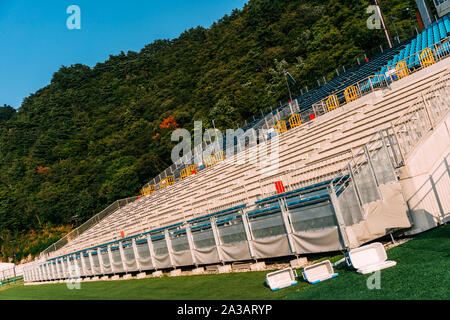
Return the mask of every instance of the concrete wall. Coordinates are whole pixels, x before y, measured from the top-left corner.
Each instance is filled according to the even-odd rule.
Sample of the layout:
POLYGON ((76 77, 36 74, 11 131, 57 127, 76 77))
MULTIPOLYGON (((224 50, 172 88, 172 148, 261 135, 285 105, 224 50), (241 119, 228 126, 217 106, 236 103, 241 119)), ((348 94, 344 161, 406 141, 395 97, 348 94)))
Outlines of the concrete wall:
POLYGON ((450 112, 436 128, 423 137, 422 141, 406 159, 406 166, 399 171, 400 182, 402 186, 404 196, 407 201, 410 208, 410 216, 414 225, 409 233, 414 234, 430 229, 444 222, 449 215, 448 208, 450 208, 450 186, 448 180, 449 176, 444 160, 445 158, 449 159, 450 149, 450 112), (433 183, 438 186, 433 187, 433 183))

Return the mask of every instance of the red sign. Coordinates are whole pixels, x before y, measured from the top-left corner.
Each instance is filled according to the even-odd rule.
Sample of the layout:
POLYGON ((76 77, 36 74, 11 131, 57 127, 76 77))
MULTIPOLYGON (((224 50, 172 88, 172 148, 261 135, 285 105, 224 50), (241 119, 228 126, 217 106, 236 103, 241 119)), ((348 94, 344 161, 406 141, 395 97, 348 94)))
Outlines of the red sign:
POLYGON ((310 116, 310 120, 316 119, 315 118, 315 114, 311 114, 310 116))
POLYGON ((279 194, 284 193, 285 191, 285 189, 282 181, 276 181, 275 184, 276 190, 278 195, 279 194))
POLYGON ((124 239, 125 237, 124 233, 125 232, 121 231, 121 238, 124 239))

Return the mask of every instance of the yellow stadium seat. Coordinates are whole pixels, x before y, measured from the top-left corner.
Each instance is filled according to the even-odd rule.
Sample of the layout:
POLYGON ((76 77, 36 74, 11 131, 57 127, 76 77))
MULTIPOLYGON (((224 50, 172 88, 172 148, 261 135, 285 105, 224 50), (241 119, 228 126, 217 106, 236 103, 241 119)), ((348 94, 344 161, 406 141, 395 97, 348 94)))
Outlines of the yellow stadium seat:
POLYGON ((425 68, 431 65, 435 64, 435 61, 433 53, 431 49, 429 48, 427 48, 423 50, 420 56, 420 59, 423 67, 425 68))
POLYGON ((353 101, 358 99, 359 98, 358 93, 355 86, 350 86, 345 90, 344 95, 347 103, 349 103, 353 101))
POLYGON ((192 175, 197 173, 197 165, 193 164, 188 167, 180 171, 180 177, 182 180, 192 175))
POLYGON ((189 171, 190 169, 191 174, 197 173, 198 169, 197 171, 197 166, 198 165, 194 164, 189 166, 189 171))
POLYGON ((212 155, 207 158, 206 157, 205 163, 206 167, 209 167, 215 165, 217 163, 216 159, 214 155, 212 155))
POLYGON ((298 114, 294 114, 290 117, 289 122, 291 128, 292 128, 300 126, 302 124, 300 115, 298 114))
POLYGON ((191 175, 191 172, 189 168, 190 167, 186 168, 182 170, 181 170, 180 174, 180 178, 182 179, 186 178, 191 175))
POLYGON ((219 162, 224 160, 224 152, 222 151, 218 151, 217 153, 216 151, 215 158, 218 163, 219 162))
POLYGON ((335 109, 340 107, 339 101, 336 95, 330 95, 326 101, 326 106, 327 104, 328 111, 331 111, 335 109))
POLYGON ((173 184, 174 182, 174 177, 172 176, 170 176, 160 181, 159 184, 160 188, 164 188, 168 186, 173 184))
POLYGON ((407 66, 406 61, 399 61, 395 68, 397 72, 398 79, 401 79, 407 77, 410 73, 410 72, 407 66))
POLYGON ((147 187, 146 187, 141 190, 141 194, 142 196, 146 196, 152 194, 154 191, 155 193, 155 185, 151 185, 147 187))
POLYGON ((287 127, 286 122, 287 121, 281 120, 276 124, 275 129, 279 135, 287 131, 287 127))

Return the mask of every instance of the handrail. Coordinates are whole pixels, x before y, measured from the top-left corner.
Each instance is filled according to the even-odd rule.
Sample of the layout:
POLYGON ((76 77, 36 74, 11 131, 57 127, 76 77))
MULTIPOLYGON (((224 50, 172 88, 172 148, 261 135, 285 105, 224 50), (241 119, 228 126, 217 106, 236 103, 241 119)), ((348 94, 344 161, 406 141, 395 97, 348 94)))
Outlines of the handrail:
POLYGON ((437 98, 444 100, 450 95, 450 68, 447 68, 441 76, 431 84, 427 91, 419 96, 396 120, 392 122, 392 125, 394 132, 401 142, 401 149, 404 158, 410 153, 414 146, 414 141, 410 140, 416 138, 417 142, 424 136, 427 131, 434 128, 448 107, 445 103, 450 101, 444 101, 444 103, 431 105, 430 101, 437 98), (411 130, 412 126, 414 126, 414 130, 411 130), (409 131, 406 136, 405 131, 409 131), (443 90, 442 94, 438 91, 443 90))
MULTIPOLYGON (((399 124, 399 123, 404 121, 403 119, 406 115, 411 113, 411 111, 417 107, 416 103, 420 103, 421 99, 423 102, 423 97, 421 96, 411 103, 411 106, 400 115, 393 123, 394 126, 399 124)), ((445 77, 449 77, 450 75, 450 68, 447 68, 444 74, 442 75, 436 80, 433 83, 425 94, 430 94, 436 85, 438 83, 442 81, 445 77)))
POLYGON ((119 210, 122 206, 135 201, 138 197, 130 197, 123 199, 117 200, 110 205, 106 208, 92 217, 84 223, 75 229, 71 231, 65 236, 57 241, 41 252, 40 256, 41 258, 51 253, 60 249, 67 244, 72 240, 76 238, 108 216, 119 210))
MULTIPOLYGON (((330 188, 334 185, 340 185, 340 190, 336 190, 336 194, 348 188, 346 182, 352 180, 351 175, 344 175, 344 171, 354 172, 358 172, 363 165, 368 165, 367 161, 361 161, 365 156, 367 152, 378 150, 378 148, 373 148, 374 143, 384 139, 383 131, 388 132, 392 130, 396 140, 400 146, 400 151, 402 154, 398 156, 404 159, 406 154, 410 151, 420 142, 423 137, 425 132, 433 128, 437 122, 439 122, 444 112, 431 112, 435 110, 430 110, 430 105, 426 103, 426 99, 431 99, 440 96, 436 94, 432 97, 431 95, 441 89, 447 88, 444 96, 450 96, 447 92, 450 86, 450 68, 447 68, 444 74, 437 79, 433 83, 426 92, 418 97, 407 110, 402 113, 399 117, 384 129, 380 130, 372 136, 366 144, 353 156, 346 167, 336 174, 336 179, 343 177, 335 183, 330 183, 330 188), (409 130, 407 136, 412 138, 412 132, 418 128, 422 128, 422 132, 416 134, 415 140, 405 143, 399 138, 400 130, 397 130, 399 125, 402 125, 410 120, 420 121, 424 120, 417 116, 417 108, 422 106, 426 110, 425 122, 421 122, 419 126, 415 126, 413 130, 409 130), (442 87, 437 85, 444 82, 442 87)), ((433 105, 434 109, 449 109, 450 105, 450 99, 444 107, 437 105, 433 105)), ((392 163, 396 163, 396 159, 393 159, 391 153, 389 153, 392 163)))

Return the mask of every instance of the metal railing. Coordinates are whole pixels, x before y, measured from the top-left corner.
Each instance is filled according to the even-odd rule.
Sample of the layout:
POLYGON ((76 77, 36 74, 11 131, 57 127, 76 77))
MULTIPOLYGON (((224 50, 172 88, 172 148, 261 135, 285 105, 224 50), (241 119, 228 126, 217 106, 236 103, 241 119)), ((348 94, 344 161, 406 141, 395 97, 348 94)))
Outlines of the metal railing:
POLYGON ((10 279, 14 279, 23 275, 23 267, 21 266, 16 266, 6 269, 0 270, 0 281, 7 281, 10 279))
POLYGON ((422 211, 435 214, 433 215, 438 218, 440 223, 444 223, 448 221, 450 217, 450 192, 449 194, 450 186, 450 154, 447 155, 435 170, 430 174, 428 178, 416 192, 407 200, 408 206, 411 212, 422 211))
POLYGON ((339 91, 333 93, 329 97, 325 98, 311 106, 316 117, 322 115, 335 109, 343 106, 377 90, 385 88, 389 86, 388 78, 384 75, 373 75, 364 79, 353 84, 346 88, 339 91), (346 97, 346 93, 348 92, 349 88, 353 88, 356 96, 353 98, 346 97), (331 96, 336 96, 336 103, 327 103, 331 96))
POLYGON ((447 69, 443 75, 432 84, 428 90, 417 98, 412 104, 397 120, 392 123, 393 130, 400 144, 400 148, 403 158, 407 157, 411 151, 421 138, 425 136, 427 132, 434 128, 437 123, 439 122, 449 109, 450 103, 450 69, 447 69))
POLYGON ((122 207, 136 200, 138 197, 129 197, 131 198, 122 199, 116 201, 100 212, 92 217, 84 223, 75 229, 71 231, 65 236, 40 253, 40 258, 47 256, 51 253, 56 251, 62 248, 73 240, 108 216, 112 214, 118 210, 122 207))
MULTIPOLYGON (((346 92, 349 88, 354 87, 358 99, 363 96, 377 89, 389 87, 391 83, 430 66, 446 58, 450 53, 450 36, 428 47, 421 51, 417 52, 412 55, 403 58, 395 65, 390 65, 386 66, 387 70, 385 74, 375 75, 355 83, 342 90, 333 93, 331 94, 337 96, 338 108, 355 100, 346 98, 346 92), (432 56, 428 55, 421 56, 424 52, 428 52, 428 49, 432 56), (407 63, 403 66, 399 66, 398 63, 404 61, 407 63), (411 59, 412 63, 408 63, 411 59)), ((335 105, 331 104, 327 104, 328 97, 316 103, 313 106, 316 116, 323 114, 334 109, 335 105)))
MULTIPOLYGON (((397 175, 392 169, 405 165, 405 159, 420 142, 427 132, 434 129, 437 123, 441 121, 450 109, 450 82, 450 69, 447 69, 443 75, 432 84, 428 90, 414 101, 412 105, 389 126, 379 131, 355 154, 347 165, 336 174, 338 181, 329 185, 330 192, 335 192, 337 201, 341 196, 346 195, 341 203, 346 219, 354 222, 359 218, 363 218, 364 214, 361 206, 377 199, 375 187, 397 180, 397 175), (346 206, 352 198, 357 201, 358 206, 346 206), (348 197, 349 192, 354 197, 348 197)), ((437 193, 436 184, 433 180, 433 175, 430 175, 432 189, 434 193, 437 205, 443 218, 446 218, 448 213, 443 209, 441 199, 437 193)), ((448 181, 442 178, 448 177, 448 162, 444 161, 447 170, 435 180, 448 185, 448 181)), ((408 204, 412 205, 410 199, 408 204)))
POLYGON ((425 48, 424 49, 413 54, 405 57, 398 61, 396 65, 388 65, 386 74, 392 73, 391 77, 388 77, 389 82, 395 81, 406 76, 414 73, 430 66, 446 58, 450 53, 450 37, 447 37, 425 48), (405 61, 406 63, 405 67, 408 69, 407 74, 402 73, 403 69, 397 64, 402 61, 405 61), (428 51, 432 55, 426 54, 428 51))

